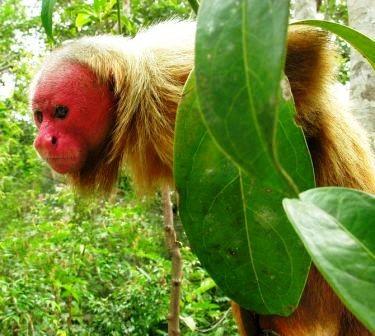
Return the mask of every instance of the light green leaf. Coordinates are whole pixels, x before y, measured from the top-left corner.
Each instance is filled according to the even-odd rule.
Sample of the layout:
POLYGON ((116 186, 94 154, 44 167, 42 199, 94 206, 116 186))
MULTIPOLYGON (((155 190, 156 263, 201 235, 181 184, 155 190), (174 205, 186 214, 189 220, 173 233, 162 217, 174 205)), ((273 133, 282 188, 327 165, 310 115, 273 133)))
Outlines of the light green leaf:
POLYGON ((327 187, 310 190, 300 194, 300 199, 284 199, 283 204, 287 215, 319 270, 345 304, 371 331, 375 331, 375 200, 374 196, 360 191, 342 188, 327 187))
POLYGON ((107 1, 106 4, 105 11, 106 13, 110 12, 115 5, 116 5, 117 1, 118 0, 109 0, 111 1, 107 1))
POLYGON ((53 10, 56 0, 42 0, 41 18, 42 24, 45 30, 48 37, 53 40, 52 25, 52 20, 53 10))
POLYGON ((200 285, 197 289, 194 290, 194 294, 196 295, 199 295, 206 292, 207 291, 215 287, 216 287, 216 285, 212 278, 206 278, 200 285))
POLYGON ((93 7, 96 14, 98 15, 102 13, 106 5, 107 1, 108 0, 94 0, 93 3, 93 7))
POLYGON ((193 250, 215 281, 225 294, 242 306, 263 314, 289 315, 297 305, 304 286, 310 263, 310 259, 286 217, 281 205, 284 192, 275 188, 268 179, 256 179, 240 169, 220 150, 212 139, 201 119, 195 88, 194 75, 186 85, 184 98, 179 107, 176 124, 174 168, 176 185, 179 195, 179 207, 181 219, 193 250))
POLYGON ((75 25, 79 31, 80 30, 81 30, 84 25, 92 21, 89 14, 84 13, 78 13, 78 14, 75 21, 75 25))
POLYGON ((361 53, 369 62, 375 70, 375 41, 367 36, 347 26, 332 22, 321 20, 304 20, 302 21, 298 21, 293 23, 293 25, 298 25, 300 24, 318 27, 329 31, 333 33, 342 38, 361 53))

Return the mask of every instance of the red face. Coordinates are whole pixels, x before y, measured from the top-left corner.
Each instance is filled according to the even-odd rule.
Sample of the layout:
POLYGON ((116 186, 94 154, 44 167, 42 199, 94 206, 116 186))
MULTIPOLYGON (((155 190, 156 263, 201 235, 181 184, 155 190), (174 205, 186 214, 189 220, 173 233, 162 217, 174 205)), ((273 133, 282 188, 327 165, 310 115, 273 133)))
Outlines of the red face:
POLYGON ((89 156, 96 152, 102 147, 111 126, 114 101, 113 96, 107 86, 98 84, 97 78, 90 70, 78 64, 63 63, 42 76, 38 83, 32 99, 32 108, 34 115, 34 120, 39 132, 34 142, 34 146, 42 158, 57 172, 62 174, 75 173, 81 170, 89 156))

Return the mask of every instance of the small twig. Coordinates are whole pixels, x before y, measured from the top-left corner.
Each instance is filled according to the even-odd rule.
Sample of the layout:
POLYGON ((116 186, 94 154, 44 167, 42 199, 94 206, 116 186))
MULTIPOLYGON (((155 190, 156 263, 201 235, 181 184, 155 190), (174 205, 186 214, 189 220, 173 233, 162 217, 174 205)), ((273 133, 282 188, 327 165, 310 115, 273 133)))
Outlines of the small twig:
POLYGON ((117 20, 118 30, 118 34, 122 35, 122 31, 121 14, 121 0, 117 0, 116 2, 117 8, 117 20))
POLYGON ((199 5, 199 4, 198 0, 188 0, 190 4, 190 5, 195 13, 196 14, 198 13, 199 5))
POLYGON ((207 333, 212 331, 214 330, 221 325, 226 318, 229 313, 231 310, 231 308, 228 308, 223 315, 212 327, 205 329, 200 329, 199 332, 203 333, 207 333))
POLYGON ((170 305, 168 319, 168 336, 179 336, 180 334, 179 322, 180 308, 180 295, 182 272, 182 260, 180 250, 180 244, 177 240, 176 230, 174 229, 172 203, 170 197, 170 191, 168 187, 165 187, 163 191, 164 223, 166 243, 170 254, 172 263, 171 278, 171 282, 170 305))

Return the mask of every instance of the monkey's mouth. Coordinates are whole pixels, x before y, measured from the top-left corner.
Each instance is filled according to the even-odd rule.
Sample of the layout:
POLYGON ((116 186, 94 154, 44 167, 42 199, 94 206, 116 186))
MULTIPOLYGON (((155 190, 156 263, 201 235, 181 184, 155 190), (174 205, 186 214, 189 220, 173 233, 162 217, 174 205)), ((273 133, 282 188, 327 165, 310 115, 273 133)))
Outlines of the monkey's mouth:
POLYGON ((44 158, 47 162, 55 160, 74 160, 78 158, 74 156, 64 156, 62 157, 48 157, 44 158))
POLYGON ((49 165, 52 169, 58 173, 63 174, 73 173, 78 171, 81 169, 82 163, 79 157, 77 156, 49 156, 44 158, 44 159, 49 165))

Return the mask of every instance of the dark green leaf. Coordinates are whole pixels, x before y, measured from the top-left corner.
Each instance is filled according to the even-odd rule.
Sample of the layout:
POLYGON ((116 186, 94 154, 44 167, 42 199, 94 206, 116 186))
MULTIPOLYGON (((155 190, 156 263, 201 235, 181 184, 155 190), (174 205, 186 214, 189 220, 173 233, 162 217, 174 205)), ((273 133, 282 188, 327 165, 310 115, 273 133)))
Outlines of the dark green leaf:
POLYGON ((309 260, 282 209, 281 201, 287 195, 297 195, 299 191, 314 187, 313 169, 303 134, 293 121, 295 111, 288 83, 282 77, 285 54, 285 43, 289 1, 204 1, 200 9, 198 20, 196 68, 198 90, 201 112, 193 94, 186 96, 177 117, 175 168, 176 180, 181 202, 181 216, 192 246, 217 283, 230 297, 243 306, 264 314, 275 314, 286 315, 292 312, 299 300, 309 265, 309 260), (202 112, 208 132, 197 115, 202 112), (221 153, 218 146, 226 153, 221 153))
POLYGON ((190 78, 186 87, 184 98, 179 108, 176 124, 174 170, 176 183, 180 198, 180 216, 192 248, 215 281, 227 295, 242 306, 263 314, 289 315, 297 305, 305 282, 310 260, 284 213, 281 204, 283 191, 275 188, 270 180, 253 178, 238 168, 216 145, 201 120, 194 84, 194 78, 190 78))
MULTIPOLYGON (((232 1, 207 1, 202 4, 198 18, 196 53, 196 70, 198 93, 205 122, 210 132, 220 146, 236 163, 253 176, 259 178, 274 179, 276 188, 286 184, 288 189, 297 194, 299 184, 286 166, 300 157, 308 157, 308 151, 301 131, 297 130, 292 118, 282 128, 279 122, 282 109, 291 109, 292 105, 287 96, 281 97, 281 86, 285 87, 282 76, 285 59, 285 51, 289 5, 287 0, 260 1, 252 0, 232 1), (282 161, 284 152, 288 153, 296 151, 295 159, 282 161), (279 134, 285 132, 289 134, 279 134)), ((312 174, 311 164, 307 163, 307 181, 312 174)))
POLYGON ((42 4, 41 15, 42 24, 45 30, 48 37, 52 39, 53 39, 52 28, 52 20, 53 10, 56 0, 42 0, 42 4))
POLYGON ((313 26, 322 28, 331 32, 337 35, 342 38, 361 53, 369 62, 375 70, 375 41, 363 34, 347 26, 332 22, 325 21, 321 20, 304 20, 292 23, 295 25, 301 24, 313 26))
POLYGON ((310 254, 314 262, 320 271, 333 288, 337 294, 347 306, 370 330, 375 331, 375 205, 375 196, 356 190, 330 187, 313 189, 300 194, 300 200, 294 199, 285 199, 283 204, 289 218, 310 254))
POLYGON ((188 0, 195 14, 199 13, 198 12, 199 6, 199 2, 196 0, 188 0))

